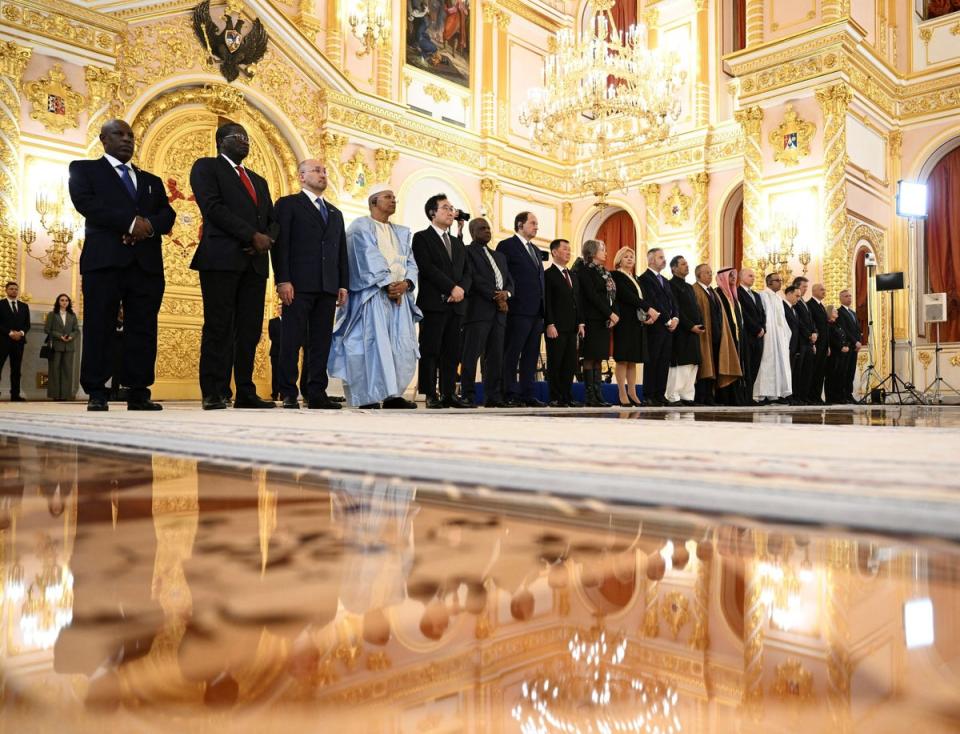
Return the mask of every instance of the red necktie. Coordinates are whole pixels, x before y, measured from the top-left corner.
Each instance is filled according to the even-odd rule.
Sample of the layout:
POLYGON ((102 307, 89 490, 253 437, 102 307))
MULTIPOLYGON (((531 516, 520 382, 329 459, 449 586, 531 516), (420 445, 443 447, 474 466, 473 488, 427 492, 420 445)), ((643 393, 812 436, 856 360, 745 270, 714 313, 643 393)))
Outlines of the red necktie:
POLYGON ((572 282, 569 274, 567 270, 563 268, 562 272, 566 281, 568 285, 568 286, 572 288, 572 282))
POLYGON ((259 202, 251 180, 245 170, 242 166, 237 166, 236 169, 245 188, 255 204, 259 202))

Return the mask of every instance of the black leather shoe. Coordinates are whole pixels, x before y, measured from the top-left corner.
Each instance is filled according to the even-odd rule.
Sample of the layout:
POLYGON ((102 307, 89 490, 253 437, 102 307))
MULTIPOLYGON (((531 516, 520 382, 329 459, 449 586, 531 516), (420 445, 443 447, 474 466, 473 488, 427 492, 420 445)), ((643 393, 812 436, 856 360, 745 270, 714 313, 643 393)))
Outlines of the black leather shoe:
POLYGON ((346 401, 345 397, 341 396, 328 396, 328 399, 333 402, 344 404, 346 401))
POLYGON ((445 407, 460 409, 472 409, 476 407, 475 403, 464 399, 459 396, 454 395, 443 399, 445 407))
POLYGON ((683 406, 689 407, 693 407, 696 405, 695 401, 691 400, 682 400, 680 401, 683 406))
POLYGON ((26 402, 25 398, 19 395, 15 395, 17 396, 11 396, 10 401, 13 402, 26 402))
POLYGON ((548 403, 548 407, 555 408, 563 408, 568 407, 568 404, 565 402, 557 400, 553 400, 548 403))
POLYGON ((277 407, 274 402, 262 399, 258 396, 254 395, 246 398, 237 398, 234 402, 233 408, 237 409, 271 409, 277 407))
POLYGON ((282 402, 282 407, 285 409, 300 409, 300 404, 297 398, 284 398, 282 402))
POLYGON ((98 412, 109 411, 109 406, 106 399, 98 397, 89 397, 87 405, 87 411, 98 412))
POLYGON ((535 398, 525 398, 522 403, 524 407, 539 408, 547 407, 545 403, 535 398))
POLYGON ((447 407, 444 401, 439 398, 435 396, 427 396, 425 400, 425 407, 428 409, 441 409, 447 407))
POLYGON ((374 409, 380 409, 381 405, 378 403, 372 403, 359 406, 359 409, 373 410, 374 409))
POLYGON ((307 405, 308 409, 335 410, 340 410, 342 407, 340 403, 336 402, 325 396, 321 397, 308 399, 307 405))
POLYGON ((128 411, 158 411, 163 410, 163 406, 159 403, 148 399, 142 399, 144 400, 130 401, 127 402, 127 407, 128 411))
POLYGON ((566 403, 566 407, 577 408, 581 408, 586 407, 584 403, 571 399, 566 403))
POLYGON ((504 408, 509 407, 507 403, 499 400, 487 400, 489 401, 484 401, 483 406, 485 408, 504 408))
POLYGON ((225 409, 228 405, 221 396, 207 396, 202 399, 202 410, 210 410, 225 409))
POLYGON ((415 402, 407 400, 402 397, 393 397, 383 401, 382 407, 385 409, 417 409, 417 406, 415 402))

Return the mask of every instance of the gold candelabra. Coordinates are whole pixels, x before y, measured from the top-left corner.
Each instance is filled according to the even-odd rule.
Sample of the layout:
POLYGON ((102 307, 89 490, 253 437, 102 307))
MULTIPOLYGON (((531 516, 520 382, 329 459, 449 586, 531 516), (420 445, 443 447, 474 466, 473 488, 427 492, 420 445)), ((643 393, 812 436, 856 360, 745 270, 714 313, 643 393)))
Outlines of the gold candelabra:
POLYGON ((608 165, 607 160, 608 151, 605 142, 600 140, 598 154, 589 161, 578 166, 575 173, 574 186, 578 191, 592 194, 596 199, 594 206, 601 210, 607 206, 607 196, 615 191, 626 189, 627 173, 625 167, 608 165))
MULTIPOLYGON (((755 261, 763 276, 769 270, 780 274, 785 284, 789 281, 793 271, 789 264, 795 255, 795 240, 798 234, 798 224, 796 220, 790 219, 785 219, 775 226, 768 225, 762 228, 759 234, 762 245, 761 253, 755 261)), ((803 268, 803 273, 806 274, 812 258, 810 251, 805 248, 796 255, 803 268)))
POLYGON ((389 21, 380 0, 359 0, 353 7, 348 16, 348 20, 353 36, 363 43, 362 49, 357 51, 356 56, 361 57, 367 55, 384 44, 389 34, 389 21))
MULTIPOLYGON (((39 223, 51 240, 50 244, 40 256, 33 253, 32 246, 37 240, 37 233, 31 222, 23 222, 20 231, 20 237, 25 246, 25 253, 43 265, 42 276, 48 279, 54 279, 65 269, 77 262, 70 254, 69 246, 76 236, 77 225, 68 211, 65 192, 61 184, 54 196, 44 191, 37 193, 35 201, 35 209, 39 217, 39 223)), ((82 249, 82 240, 78 240, 78 249, 82 249)))

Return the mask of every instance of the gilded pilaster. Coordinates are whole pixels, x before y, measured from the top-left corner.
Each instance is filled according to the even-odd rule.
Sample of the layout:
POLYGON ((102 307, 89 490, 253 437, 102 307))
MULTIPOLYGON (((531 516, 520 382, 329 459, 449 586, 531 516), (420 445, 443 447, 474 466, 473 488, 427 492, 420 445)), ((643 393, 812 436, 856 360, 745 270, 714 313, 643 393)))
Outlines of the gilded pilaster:
POLYGON ((659 620, 658 603, 660 582, 648 580, 645 595, 645 609, 642 632, 643 637, 652 639, 658 637, 659 633, 659 620))
POLYGON ((326 55, 329 61, 339 68, 343 69, 344 44, 340 6, 340 0, 327 0, 326 7, 326 55))
POLYGON ((849 609, 851 598, 850 581, 854 566, 855 546, 851 541, 831 541, 828 550, 826 637, 827 642, 828 704, 833 724, 831 731, 844 734, 852 731, 850 704, 850 686, 853 668, 850 657, 849 609))
POLYGON ((573 238, 572 223, 572 214, 573 206, 571 202, 563 202, 561 206, 561 221, 560 236, 569 239, 573 238))
MULTIPOLYGON (((893 216, 892 249, 888 254, 887 266, 890 271, 907 271, 909 267, 908 231, 910 226, 904 217, 893 216)), ((889 136, 890 174, 889 180, 894 183, 902 179, 902 154, 903 132, 898 129, 891 132, 889 136)), ((895 294, 894 302, 895 320, 897 332, 894 336, 899 339, 908 338, 910 320, 908 299, 905 292, 895 294)), ((882 328, 887 336, 877 343, 886 343, 889 338, 889 321, 882 322, 882 328)), ((880 350, 883 362, 887 359, 887 350, 880 350)))
POLYGON ((852 93, 846 82, 838 82, 827 87, 816 90, 816 97, 825 118, 824 151, 826 171, 824 179, 824 200, 826 215, 824 253, 824 281, 827 291, 827 302, 836 302, 839 291, 847 287, 849 278, 846 247, 847 208, 846 181, 847 148, 846 143, 846 120, 849 104, 852 99, 852 93))
POLYGON ((497 231, 496 213, 495 200, 496 194, 499 188, 497 182, 491 178, 485 177, 480 180, 481 202, 481 215, 487 219, 493 232, 497 231))
POLYGON ((697 13, 696 17, 698 41, 697 47, 698 59, 695 92, 695 121, 697 126, 704 126, 710 123, 710 93, 709 56, 711 49, 709 30, 708 0, 696 0, 697 13))
POLYGON ((709 647, 710 642, 709 635, 709 595, 711 580, 711 569, 712 559, 702 560, 698 558, 697 577, 693 595, 694 627, 689 643, 691 648, 700 651, 706 651, 709 647))
POLYGON ((656 247, 659 236, 659 221, 660 213, 659 209, 660 191, 660 184, 652 183, 641 187, 640 191, 644 198, 646 209, 645 229, 646 247, 649 249, 656 247))
POLYGON ((17 278, 19 251, 18 221, 19 217, 20 119, 20 98, 19 91, 24 71, 32 52, 30 48, 22 47, 12 42, 0 42, 0 277, 5 281, 17 278))
POLYGON ((767 616, 765 607, 761 601, 761 585, 756 562, 747 561, 745 575, 744 642, 744 667, 742 705, 746 720, 755 723, 762 719, 763 707, 763 669, 764 659, 763 650, 764 636, 763 629, 767 616))
POLYGON ((710 262, 709 221, 709 205, 708 192, 709 174, 705 172, 692 175, 688 176, 688 180, 694 192, 693 204, 694 233, 697 250, 697 264, 710 262))
POLYGON ((833 22, 850 16, 850 0, 824 0, 822 7, 822 17, 824 22, 833 22))
POLYGON ((761 128, 763 117, 763 110, 758 106, 752 106, 736 112, 735 119, 742 127, 744 134, 743 230, 743 264, 753 264, 757 255, 759 240, 758 230, 761 224, 763 204, 760 191, 763 177, 762 171, 761 128))
POLYGON ((321 156, 328 171, 328 174, 332 182, 341 182, 338 186, 342 185, 341 161, 342 153, 344 147, 347 141, 346 137, 338 134, 332 133, 328 131, 324 131, 320 137, 321 156))
POLYGON ((764 30, 763 5, 765 0, 746 0, 746 44, 748 48, 761 44, 764 40, 764 30))
POLYGON ((375 181, 378 183, 389 183, 392 175, 393 168, 399 157, 399 153, 396 150, 384 148, 378 148, 374 151, 375 167, 375 181))
POLYGON ((391 39, 388 35, 384 40, 383 46, 378 49, 376 59, 376 84, 377 94, 388 99, 392 98, 393 86, 393 65, 394 59, 392 53, 392 44, 391 39))

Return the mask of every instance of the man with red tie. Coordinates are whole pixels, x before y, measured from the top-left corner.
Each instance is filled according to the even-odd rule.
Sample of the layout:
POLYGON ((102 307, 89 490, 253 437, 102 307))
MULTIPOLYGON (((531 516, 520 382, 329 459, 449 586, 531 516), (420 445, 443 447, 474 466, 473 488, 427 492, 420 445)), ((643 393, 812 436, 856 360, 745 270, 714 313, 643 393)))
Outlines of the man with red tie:
POLYGON ((567 267, 570 257, 570 246, 568 240, 556 239, 549 244, 553 263, 545 272, 545 327, 548 379, 551 407, 581 407, 572 397, 572 384, 577 364, 577 340, 585 334, 584 318, 578 295, 579 291, 574 282, 574 275, 567 267))
POLYGON ((254 358, 262 330, 266 284, 269 268, 268 253, 279 231, 267 181, 241 164, 249 152, 249 138, 244 128, 237 123, 226 123, 216 130, 217 157, 197 159, 190 173, 191 186, 203 219, 202 236, 191 264, 192 269, 199 271, 204 313, 199 370, 200 387, 205 410, 226 408, 229 399, 231 372, 236 385, 235 408, 275 408, 275 403, 260 398, 256 393, 253 377, 254 358))

